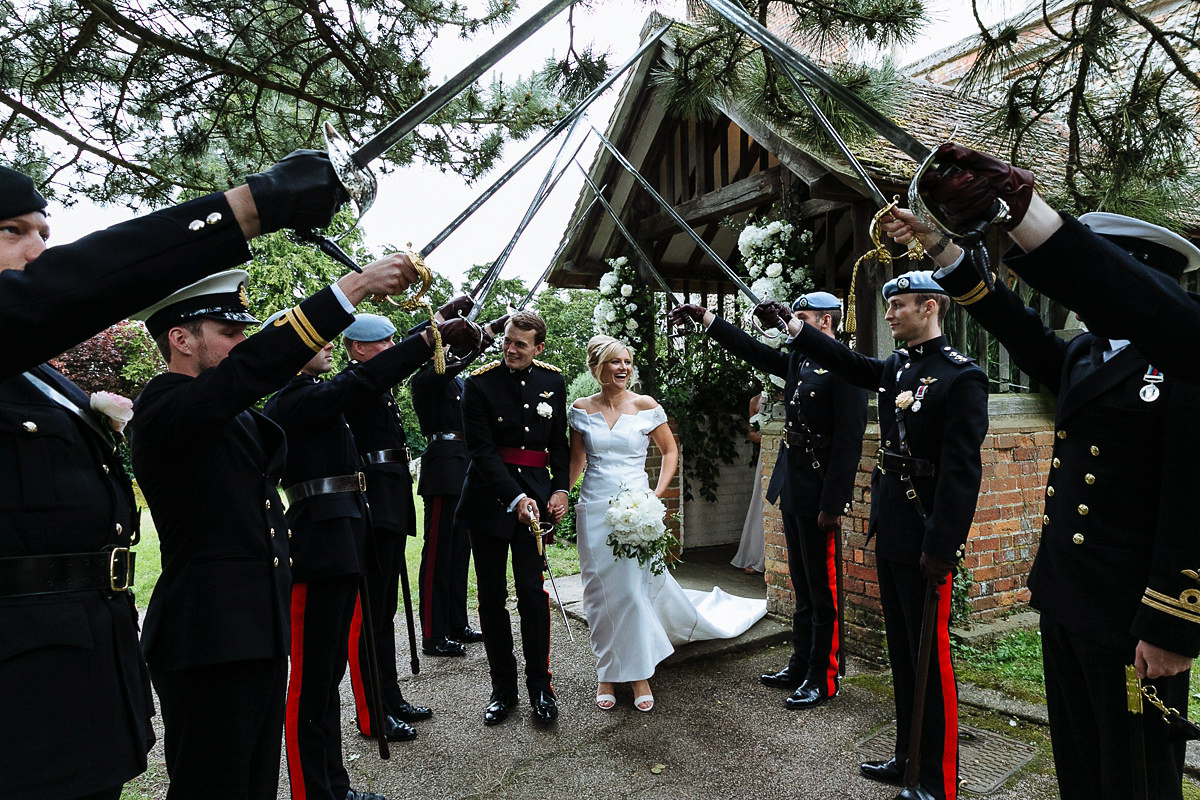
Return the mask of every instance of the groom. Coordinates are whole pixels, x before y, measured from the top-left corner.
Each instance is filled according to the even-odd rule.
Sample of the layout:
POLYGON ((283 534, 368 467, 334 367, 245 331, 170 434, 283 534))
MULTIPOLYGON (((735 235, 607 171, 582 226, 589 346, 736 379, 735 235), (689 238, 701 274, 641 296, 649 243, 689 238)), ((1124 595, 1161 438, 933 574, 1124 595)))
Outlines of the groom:
POLYGON ((514 313, 506 326, 502 345, 503 359, 476 370, 466 379, 462 396, 464 433, 471 459, 457 512, 457 523, 468 529, 476 568, 480 620, 493 690, 483 718, 486 725, 500 724, 517 701, 517 670, 507 598, 506 565, 511 550, 528 690, 535 719, 541 722, 553 722, 558 712, 549 669, 550 619, 549 597, 543 587, 542 560, 528 524, 534 519, 560 520, 566 511, 569 451, 566 424, 565 385, 559 369, 535 360, 545 347, 546 325, 532 310, 514 313))

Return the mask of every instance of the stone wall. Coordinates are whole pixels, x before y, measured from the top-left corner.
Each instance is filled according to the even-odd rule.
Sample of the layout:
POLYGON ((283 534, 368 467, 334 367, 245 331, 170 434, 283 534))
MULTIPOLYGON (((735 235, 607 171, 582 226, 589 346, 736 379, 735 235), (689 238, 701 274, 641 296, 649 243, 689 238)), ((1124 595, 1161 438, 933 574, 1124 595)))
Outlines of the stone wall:
MULTIPOLYGON (((982 447, 983 476, 980 495, 962 567, 972 580, 969 590, 970 622, 983 622, 1026 607, 1029 593, 1024 584, 1038 544, 1045 478, 1048 471, 1053 435, 1053 399, 1040 394, 992 395, 989 400, 989 430, 982 447)), ((877 658, 884 655, 883 623, 872 546, 865 541, 870 501, 870 475, 880 440, 873 399, 850 513, 843 529, 843 580, 847 650, 862 656, 877 658)), ((794 603, 779 509, 765 503, 766 571, 769 611, 790 618, 794 603)), ((766 487, 776 460, 783 423, 783 406, 770 406, 771 419, 763 428, 764 458, 762 492, 766 487)))

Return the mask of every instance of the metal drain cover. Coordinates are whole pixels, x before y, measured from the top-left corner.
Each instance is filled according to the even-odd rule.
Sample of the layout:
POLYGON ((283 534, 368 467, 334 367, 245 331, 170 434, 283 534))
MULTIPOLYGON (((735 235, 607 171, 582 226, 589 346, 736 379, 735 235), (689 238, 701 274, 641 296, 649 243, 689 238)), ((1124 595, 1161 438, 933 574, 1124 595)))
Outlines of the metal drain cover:
MULTIPOLYGON (((1018 770, 1030 762, 1036 753, 1035 747, 1002 736, 993 732, 959 725, 959 749, 960 779, 962 788, 975 794, 990 794, 1000 789, 1004 782, 1018 770)), ((857 743, 857 748, 866 760, 885 760, 893 757, 896 735, 894 721, 881 730, 857 743)))

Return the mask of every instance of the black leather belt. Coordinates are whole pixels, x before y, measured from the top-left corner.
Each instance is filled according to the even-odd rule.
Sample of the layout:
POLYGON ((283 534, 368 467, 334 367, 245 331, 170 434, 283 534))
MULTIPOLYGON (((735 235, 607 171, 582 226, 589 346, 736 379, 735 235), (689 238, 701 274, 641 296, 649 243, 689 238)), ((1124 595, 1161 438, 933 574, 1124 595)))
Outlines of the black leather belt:
POLYGON ((829 437, 822 435, 809 432, 804 432, 784 431, 784 442, 789 447, 799 447, 815 449, 825 448, 831 446, 829 437))
POLYGON ((408 459, 408 452, 407 448, 398 448, 394 449, 387 449, 369 452, 361 455, 364 464, 371 465, 394 463, 407 463, 408 459))
POLYGON ((125 592, 133 582, 135 554, 127 548, 119 547, 111 550, 93 553, 44 555, 0 558, 0 596, 6 597, 36 595, 95 590, 125 592))
POLYGON ((931 477, 936 473, 935 465, 932 461, 898 454, 887 451, 881 448, 877 452, 878 463, 880 468, 884 473, 895 472, 901 476, 920 477, 931 477))
POLYGON ((340 476, 305 481, 294 485, 284 490, 290 504, 306 498, 318 495, 349 492, 357 492, 361 493, 366 491, 365 476, 361 471, 352 475, 340 476))
POLYGON ((429 441, 464 441, 465 439, 464 434, 459 431, 445 431, 441 432, 436 432, 430 435, 429 441))

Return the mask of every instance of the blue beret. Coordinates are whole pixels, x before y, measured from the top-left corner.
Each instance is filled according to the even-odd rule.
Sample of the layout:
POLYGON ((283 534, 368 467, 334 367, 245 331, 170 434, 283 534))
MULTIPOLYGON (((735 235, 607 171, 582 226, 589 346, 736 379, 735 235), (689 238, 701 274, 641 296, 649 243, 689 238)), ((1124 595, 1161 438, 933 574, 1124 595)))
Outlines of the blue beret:
POLYGON ((908 293, 916 293, 947 294, 946 290, 934 280, 932 271, 910 271, 888 281, 883 287, 882 294, 885 301, 896 295, 908 293))
POLYGON ((818 311, 841 310, 841 303, 836 296, 828 292, 822 291, 817 291, 803 294, 792 303, 792 311, 811 310, 818 311))
POLYGON ((384 340, 394 335, 396 331, 394 324, 384 316, 367 313, 360 313, 355 315, 355 320, 343 333, 344 338, 354 341, 363 342, 375 342, 384 340))

